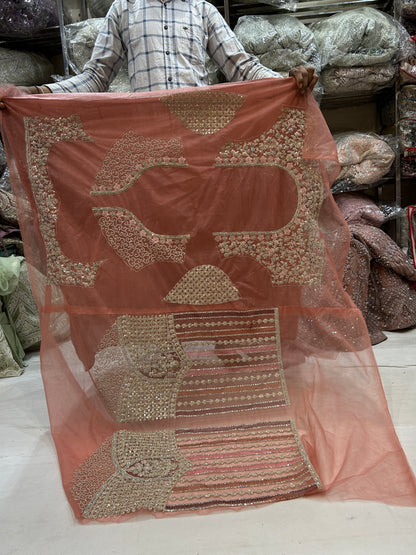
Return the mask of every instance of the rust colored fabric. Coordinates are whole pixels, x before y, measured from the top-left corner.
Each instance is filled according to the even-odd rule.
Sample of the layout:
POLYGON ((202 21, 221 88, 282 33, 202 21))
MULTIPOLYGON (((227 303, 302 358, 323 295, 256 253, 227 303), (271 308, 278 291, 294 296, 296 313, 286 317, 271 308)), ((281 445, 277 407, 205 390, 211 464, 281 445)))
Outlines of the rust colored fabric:
POLYGON ((156 93, 22 96, 14 89, 5 92, 2 127, 33 288, 40 312, 42 334, 41 365, 54 441, 69 502, 78 520, 121 520, 146 511, 157 515, 251 505, 316 493, 335 499, 366 499, 402 505, 416 505, 415 480, 394 431, 363 317, 342 286, 342 275, 349 244, 349 231, 328 189, 339 170, 335 145, 312 95, 300 96, 292 79, 273 79, 156 93))

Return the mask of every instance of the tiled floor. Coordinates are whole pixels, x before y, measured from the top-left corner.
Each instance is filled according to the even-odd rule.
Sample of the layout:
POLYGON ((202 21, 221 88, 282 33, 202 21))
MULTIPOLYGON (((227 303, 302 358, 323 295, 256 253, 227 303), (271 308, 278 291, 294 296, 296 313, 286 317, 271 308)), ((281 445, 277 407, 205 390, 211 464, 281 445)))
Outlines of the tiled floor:
MULTIPOLYGON (((416 508, 393 507, 369 502, 330 503, 315 496, 237 511, 156 519, 152 517, 137 518, 120 524, 98 524, 80 525, 74 519, 62 489, 56 456, 49 429, 47 412, 39 368, 39 357, 36 353, 29 356, 29 365, 22 377, 0 380, 0 555, 99 555, 121 554, 126 555, 233 555, 346 554, 409 555, 416 554, 416 508)), ((410 331, 389 333, 387 340, 374 348, 390 409, 400 440, 412 466, 416 471, 416 328, 410 331)))

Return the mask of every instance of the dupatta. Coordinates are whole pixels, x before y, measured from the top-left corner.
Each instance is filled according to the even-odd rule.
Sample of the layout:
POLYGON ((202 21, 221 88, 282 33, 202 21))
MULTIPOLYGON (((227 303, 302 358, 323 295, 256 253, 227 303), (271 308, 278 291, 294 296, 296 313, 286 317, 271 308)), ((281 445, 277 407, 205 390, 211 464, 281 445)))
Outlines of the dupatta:
POLYGON ((416 483, 394 431, 363 317, 341 285, 350 234, 329 190, 339 168, 334 142, 312 94, 300 95, 292 78, 133 94, 60 94, 25 96, 12 87, 2 96, 7 108, 1 112, 1 123, 34 295, 39 306, 42 336, 41 367, 53 436, 66 494, 78 520, 122 520, 146 511, 158 515, 266 503, 318 492, 333 499, 365 499, 403 505, 416 505, 416 483))

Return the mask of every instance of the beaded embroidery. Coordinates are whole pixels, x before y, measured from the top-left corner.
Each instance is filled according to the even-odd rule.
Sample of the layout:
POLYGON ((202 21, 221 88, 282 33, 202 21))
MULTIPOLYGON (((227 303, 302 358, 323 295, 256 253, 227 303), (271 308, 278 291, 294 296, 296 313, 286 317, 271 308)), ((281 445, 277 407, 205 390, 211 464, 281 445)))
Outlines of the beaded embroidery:
POLYGON ((171 290, 164 300, 170 303, 201 305, 226 303, 237 300, 240 296, 238 290, 232 283, 230 279, 221 269, 211 265, 202 265, 194 268, 187 272, 171 290))
POLYGON ((277 166, 286 170, 295 181, 298 191, 298 207, 291 221, 279 230, 259 232, 248 231, 234 232, 215 232, 214 236, 219 250, 224 257, 239 256, 251 256, 270 271, 273 285, 298 284, 319 284, 322 276, 324 255, 324 243, 320 235, 318 224, 319 211, 322 202, 323 188, 322 178, 317 163, 303 159, 302 154, 305 130, 305 116, 303 110, 287 108, 283 110, 278 122, 267 132, 252 141, 241 143, 228 143, 222 150, 216 160, 216 166, 277 166))
POLYGON ((277 422, 216 428, 169 430, 142 433, 124 430, 116 433, 105 441, 97 451, 74 473, 72 494, 79 503, 84 518, 95 519, 121 515, 142 509, 165 511, 194 510, 216 506, 234 506, 263 503, 302 496, 321 487, 319 479, 301 443, 293 421, 277 422))
POLYGON ((177 262, 183 262, 185 255, 185 247, 191 235, 172 236, 156 234, 147 229, 131 212, 123 208, 113 207, 93 208, 93 212, 97 217, 102 231, 108 243, 128 266, 135 270, 140 270, 144 267, 158 261, 177 262))
POLYGON ((162 96, 160 99, 178 119, 182 122, 184 126, 196 133, 201 135, 214 134, 224 128, 232 121, 243 102, 244 96, 239 94, 217 91, 201 91, 188 92, 171 94, 167 96, 162 96))
POLYGON ((195 416, 281 406, 289 403, 281 359, 278 314, 277 310, 266 309, 249 311, 196 312, 162 315, 138 316, 126 315, 119 317, 100 342, 91 374, 110 411, 119 422, 140 421, 178 416, 195 416))
POLYGON ((84 518, 95 519, 126 514, 140 509, 155 510, 163 510, 170 493, 175 484, 192 465, 180 452, 176 444, 174 431, 168 430, 140 433, 121 430, 106 440, 96 452, 86 460, 74 474, 72 489, 72 494, 79 503, 84 518))
POLYGON ((27 155, 29 176, 38 212, 39 226, 45 245, 47 264, 47 277, 49 283, 64 285, 72 285, 86 287, 94 286, 97 272, 102 262, 87 264, 73 261, 63 254, 56 236, 56 226, 59 209, 59 201, 55 193, 53 184, 48 171, 48 158, 51 148, 56 144, 62 141, 93 141, 84 131, 80 118, 75 116, 52 118, 34 118, 24 117, 26 135, 27 155))
POLYGON ((90 195, 118 194, 130 188, 139 177, 147 170, 154 167, 188 167, 184 156, 182 143, 180 137, 167 140, 139 136, 133 131, 128 131, 117 140, 106 156, 101 167, 95 178, 95 185, 90 195))

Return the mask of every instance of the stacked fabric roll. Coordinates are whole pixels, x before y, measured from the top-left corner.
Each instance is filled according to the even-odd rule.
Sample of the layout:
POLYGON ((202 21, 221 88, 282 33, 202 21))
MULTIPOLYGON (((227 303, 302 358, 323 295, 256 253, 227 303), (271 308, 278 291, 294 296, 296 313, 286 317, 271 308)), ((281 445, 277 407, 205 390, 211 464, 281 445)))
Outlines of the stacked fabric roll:
POLYGON ((291 68, 302 65, 314 67, 318 73, 321 67, 321 57, 312 31, 295 17, 288 15, 248 15, 240 17, 234 30, 245 50, 258 58, 263 65, 285 76, 291 68))
POLYGON ((393 84, 399 60, 405 58, 413 47, 407 32, 400 23, 387 14, 373 8, 365 7, 339 13, 312 24, 311 28, 314 34, 316 42, 321 53, 323 70, 320 76, 325 93, 342 94, 353 92, 374 92, 393 84))

